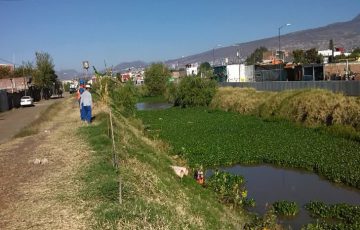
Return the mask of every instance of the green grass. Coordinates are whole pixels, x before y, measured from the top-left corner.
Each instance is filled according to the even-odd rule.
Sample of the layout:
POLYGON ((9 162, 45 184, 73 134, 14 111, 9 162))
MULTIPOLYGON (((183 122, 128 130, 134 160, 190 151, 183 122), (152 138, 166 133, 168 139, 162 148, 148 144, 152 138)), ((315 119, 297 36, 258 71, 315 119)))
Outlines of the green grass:
POLYGON ((83 168, 79 174, 84 184, 81 195, 91 209, 94 229, 229 229, 240 229, 250 219, 240 210, 231 210, 219 203, 214 193, 198 185, 191 176, 181 179, 176 176, 170 167, 174 162, 167 154, 143 142, 141 134, 133 133, 128 124, 116 116, 114 122, 115 127, 117 154, 120 160, 119 165, 119 170, 115 170, 112 165, 112 145, 108 133, 108 114, 99 114, 95 123, 90 126, 83 127, 78 131, 90 145, 93 150, 89 158, 90 163, 83 168), (123 204, 118 203, 119 192, 118 182, 121 177, 123 204))
POLYGON ((341 182, 360 189, 360 143, 335 136, 317 129, 301 127, 290 122, 275 120, 265 120, 252 116, 241 115, 236 113, 219 111, 212 111, 205 108, 198 108, 186 109, 172 108, 167 110, 147 111, 138 111, 137 116, 143 120, 145 128, 150 136, 163 139, 170 143, 173 153, 184 156, 193 167, 201 165, 207 167, 241 164, 255 164, 268 163, 285 167, 306 169, 318 173, 335 182, 341 182))
POLYGON ((151 103, 162 102, 166 102, 166 100, 164 96, 162 95, 158 96, 150 96, 142 97, 138 98, 138 102, 141 102, 146 103, 144 102, 151 103))

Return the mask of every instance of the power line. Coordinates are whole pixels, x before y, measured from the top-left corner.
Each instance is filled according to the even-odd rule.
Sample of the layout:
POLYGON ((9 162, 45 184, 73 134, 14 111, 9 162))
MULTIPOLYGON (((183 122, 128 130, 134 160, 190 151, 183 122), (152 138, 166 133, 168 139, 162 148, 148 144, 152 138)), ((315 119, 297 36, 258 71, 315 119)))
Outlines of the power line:
MULTIPOLYGON (((19 65, 21 64, 15 63, 14 63, 5 59, 1 58, 0 57, 0 61, 6 62, 6 63, 15 65, 19 65)), ((0 0, 0 1, 1 1, 2 0, 0 0)))

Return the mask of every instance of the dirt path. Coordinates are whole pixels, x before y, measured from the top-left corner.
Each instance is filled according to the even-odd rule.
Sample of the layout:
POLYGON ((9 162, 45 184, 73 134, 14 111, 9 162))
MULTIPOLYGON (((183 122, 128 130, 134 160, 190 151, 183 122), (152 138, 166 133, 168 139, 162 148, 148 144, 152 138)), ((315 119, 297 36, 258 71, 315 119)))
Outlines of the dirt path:
POLYGON ((89 227, 86 223, 88 219, 88 214, 85 209, 84 204, 79 198, 79 190, 81 183, 76 175, 80 167, 86 163, 89 150, 84 141, 79 138, 76 134, 77 130, 82 124, 79 120, 79 116, 78 111, 72 98, 68 98, 62 102, 61 108, 57 115, 50 121, 41 125, 40 133, 29 137, 14 139, 0 145, 0 229, 88 229, 89 227), (42 160, 42 164, 37 164, 36 159, 42 160))
POLYGON ((16 134, 23 128, 39 117, 41 113, 47 109, 50 105, 59 101, 63 101, 65 98, 59 98, 61 99, 43 100, 37 103, 32 107, 27 107, 15 109, 6 112, 0 113, 0 144, 7 142, 12 137, 16 134))

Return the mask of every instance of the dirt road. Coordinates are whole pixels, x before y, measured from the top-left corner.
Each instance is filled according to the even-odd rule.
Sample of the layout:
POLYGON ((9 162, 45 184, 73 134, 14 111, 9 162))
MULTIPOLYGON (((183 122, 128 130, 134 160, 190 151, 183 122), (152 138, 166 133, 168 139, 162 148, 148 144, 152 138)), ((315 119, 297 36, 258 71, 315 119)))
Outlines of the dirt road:
POLYGON ((40 133, 29 137, 13 139, 0 145, 0 229, 88 229, 86 222, 88 215, 83 202, 79 197, 79 191, 81 187, 81 182, 77 174, 79 170, 87 161, 89 150, 85 142, 77 134, 78 128, 83 125, 79 120, 78 108, 71 97, 63 100, 56 116, 50 121, 41 124, 40 133))
POLYGON ((37 103, 32 107, 28 107, 16 109, 11 110, 6 112, 0 113, 0 144, 7 141, 16 134, 23 128, 39 117, 41 113, 47 109, 50 105, 58 101, 65 100, 62 98, 60 99, 44 100, 37 103))

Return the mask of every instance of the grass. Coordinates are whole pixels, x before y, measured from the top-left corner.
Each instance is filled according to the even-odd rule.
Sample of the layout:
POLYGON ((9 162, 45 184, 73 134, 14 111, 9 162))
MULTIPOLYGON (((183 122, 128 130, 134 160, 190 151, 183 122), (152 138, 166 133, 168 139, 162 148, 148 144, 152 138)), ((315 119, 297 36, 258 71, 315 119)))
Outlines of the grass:
POLYGON ((245 116, 237 113, 212 110, 205 108, 198 108, 186 109, 172 108, 167 110, 147 111, 138 111, 138 116, 143 120, 147 133, 155 139, 159 138, 164 140, 171 145, 174 154, 183 156, 192 167, 202 166, 207 167, 241 164, 255 164, 268 163, 285 167, 305 169, 319 174, 334 182, 341 182, 360 189, 360 143, 332 135, 318 129, 302 127, 291 122, 280 120, 266 120, 253 116, 245 116))
POLYGON ((149 96, 139 97, 138 100, 139 104, 140 102, 145 103, 145 102, 148 103, 153 103, 162 102, 166 102, 166 100, 164 96, 162 95, 158 96, 149 96))
POLYGON ((339 93, 333 93, 329 91, 321 89, 290 90, 278 92, 264 92, 249 88, 245 89, 224 87, 219 89, 212 102, 210 108, 236 112, 247 115, 254 115, 268 119, 283 119, 304 124, 311 127, 328 127, 337 126, 332 130, 339 134, 360 141, 360 97, 355 97, 345 96, 339 93))
POLYGON ((52 104, 47 108, 47 109, 40 114, 38 118, 22 129, 13 137, 17 138, 24 137, 34 135, 40 132, 39 131, 39 130, 42 123, 49 121, 57 114, 62 107, 61 102, 56 102, 52 104))
POLYGON ((218 202, 216 195, 212 192, 199 186, 191 177, 178 178, 171 169, 169 165, 180 164, 165 152, 166 146, 146 138, 143 133, 133 126, 131 121, 117 115, 114 120, 117 152, 119 159, 119 170, 115 170, 112 165, 112 145, 108 133, 108 115, 104 113, 97 116, 96 124, 81 128, 78 133, 83 136, 90 145, 93 151, 90 157, 90 164, 83 168, 80 174, 85 186, 81 193, 86 202, 92 210, 92 216, 95 221, 93 229, 221 229, 241 229, 250 219, 240 210, 232 210, 218 202), (118 183, 121 179, 122 189, 122 205, 118 201, 118 183))

